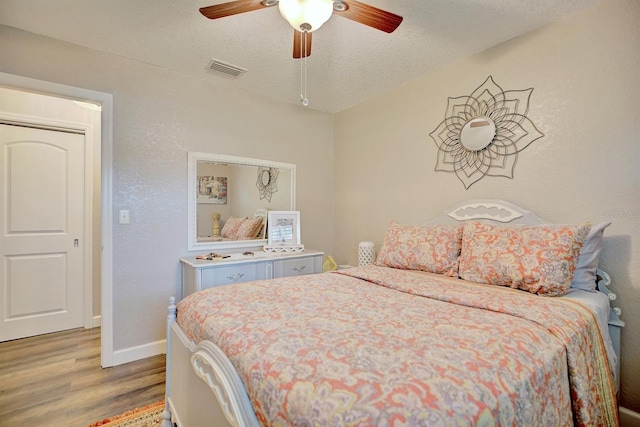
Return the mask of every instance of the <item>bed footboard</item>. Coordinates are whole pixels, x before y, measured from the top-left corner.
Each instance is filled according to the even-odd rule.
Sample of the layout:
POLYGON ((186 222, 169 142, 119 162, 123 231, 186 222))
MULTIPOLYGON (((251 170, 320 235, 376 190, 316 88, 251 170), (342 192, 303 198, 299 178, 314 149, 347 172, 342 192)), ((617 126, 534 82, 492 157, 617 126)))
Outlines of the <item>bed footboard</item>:
POLYGON ((235 369, 222 350, 210 341, 204 341, 196 346, 196 350, 191 357, 192 368, 198 377, 206 383, 215 396, 229 424, 236 426, 259 426, 258 422, 243 384, 235 369))
POLYGON ((205 425, 243 427, 259 427, 258 422, 243 384, 230 361, 216 345, 208 341, 204 341, 196 345, 188 339, 175 320, 175 305, 172 300, 169 308, 171 320, 168 324, 167 375, 166 406, 162 427, 171 427, 172 423, 185 427, 205 425), (171 311, 173 305, 173 317, 171 311))

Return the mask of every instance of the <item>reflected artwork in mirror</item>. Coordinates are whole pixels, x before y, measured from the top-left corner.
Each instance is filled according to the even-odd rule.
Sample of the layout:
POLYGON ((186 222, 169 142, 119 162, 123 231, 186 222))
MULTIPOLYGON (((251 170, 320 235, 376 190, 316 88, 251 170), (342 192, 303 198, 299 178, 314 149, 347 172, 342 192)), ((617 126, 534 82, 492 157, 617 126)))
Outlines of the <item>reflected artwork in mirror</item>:
POLYGON ((445 118, 430 135, 438 147, 436 171, 454 172, 466 189, 486 175, 512 178, 518 154, 533 142, 544 136, 527 116, 529 108, 529 101, 533 88, 522 90, 513 90, 505 91, 489 76, 484 83, 474 90, 471 95, 449 98, 445 118))
POLYGON ((230 251, 261 247, 267 243, 265 232, 266 228, 268 211, 289 211, 295 209, 296 167, 292 164, 257 159, 206 153, 188 152, 188 251, 224 250, 230 251))

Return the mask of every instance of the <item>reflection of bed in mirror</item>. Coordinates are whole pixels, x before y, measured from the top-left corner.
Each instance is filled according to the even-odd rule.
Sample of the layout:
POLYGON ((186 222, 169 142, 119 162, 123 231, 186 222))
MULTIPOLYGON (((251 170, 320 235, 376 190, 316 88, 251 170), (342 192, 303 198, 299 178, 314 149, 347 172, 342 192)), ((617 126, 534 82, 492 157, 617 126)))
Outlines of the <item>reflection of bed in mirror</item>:
POLYGON ((249 223, 245 224, 243 230, 248 232, 236 235, 243 222, 255 218, 256 214, 266 216, 266 212, 272 210, 289 211, 295 209, 295 165, 265 160, 205 153, 189 152, 188 159, 188 251, 225 250, 255 248, 262 246, 267 243, 265 233, 266 217, 259 230, 252 228, 249 223), (247 229, 258 232, 249 233, 247 229))
POLYGON ((210 228, 209 235, 204 235, 199 232, 197 238, 197 242, 232 242, 248 240, 261 240, 265 239, 268 209, 257 209, 252 215, 239 217, 230 216, 217 225, 217 222, 221 220, 219 212, 215 212, 211 215, 212 219, 212 227, 210 228))

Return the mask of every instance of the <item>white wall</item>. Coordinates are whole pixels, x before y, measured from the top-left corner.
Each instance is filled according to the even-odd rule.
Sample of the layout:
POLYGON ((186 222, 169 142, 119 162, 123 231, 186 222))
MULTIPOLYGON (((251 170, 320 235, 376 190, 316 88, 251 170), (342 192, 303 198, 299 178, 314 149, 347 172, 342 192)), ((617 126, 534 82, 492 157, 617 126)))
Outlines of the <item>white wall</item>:
POLYGON ((460 201, 473 198, 503 198, 530 209, 546 220, 561 223, 613 220, 613 225, 607 229, 601 266, 611 274, 626 327, 622 334, 622 377, 621 405, 640 412, 640 297, 640 121, 640 24, 640 3, 636 0, 605 0, 572 17, 542 30, 512 40, 338 114, 335 120, 335 256, 338 263, 357 264, 357 243, 362 240, 374 240, 380 248, 389 219, 409 224, 422 223, 460 201), (466 190, 453 173, 435 172, 437 147, 429 135, 444 118, 448 97, 470 95, 490 74, 505 91, 534 87, 528 115, 545 136, 519 154, 513 179, 487 176, 466 190))
POLYGON ((208 152, 263 159, 296 164, 298 190, 296 199, 302 220, 302 240, 306 247, 327 251, 332 251, 332 235, 325 231, 332 229, 333 116, 296 106, 278 103, 263 97, 220 87, 215 77, 208 75, 202 79, 187 77, 170 71, 0 25, 0 71, 7 73, 113 94, 113 210, 130 209, 131 225, 113 225, 113 288, 114 348, 119 351, 164 340, 168 297, 177 294, 180 284, 179 257, 187 255, 187 151, 208 152))

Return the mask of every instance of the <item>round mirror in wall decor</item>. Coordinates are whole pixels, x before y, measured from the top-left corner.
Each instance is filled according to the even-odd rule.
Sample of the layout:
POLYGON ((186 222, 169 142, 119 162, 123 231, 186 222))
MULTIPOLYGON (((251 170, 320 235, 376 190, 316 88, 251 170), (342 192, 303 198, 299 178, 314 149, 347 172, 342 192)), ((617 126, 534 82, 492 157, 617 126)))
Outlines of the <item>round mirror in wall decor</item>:
POLYGON ((544 136, 527 116, 529 109, 529 103, 533 88, 504 91, 490 76, 468 96, 452 97, 448 98, 445 119, 429 134, 438 147, 437 160, 435 171, 454 172, 466 189, 487 175, 512 178, 518 154, 536 140, 544 136))
POLYGON ((469 151, 479 151, 485 148, 492 143, 496 135, 496 127, 494 121, 488 117, 484 116, 469 120, 462 128, 460 135, 460 142, 465 149, 469 151))

